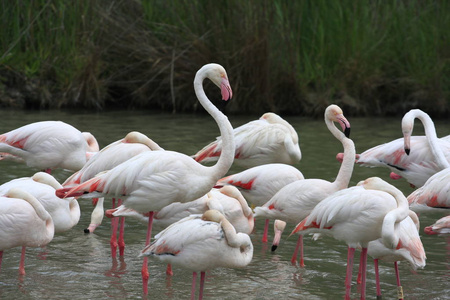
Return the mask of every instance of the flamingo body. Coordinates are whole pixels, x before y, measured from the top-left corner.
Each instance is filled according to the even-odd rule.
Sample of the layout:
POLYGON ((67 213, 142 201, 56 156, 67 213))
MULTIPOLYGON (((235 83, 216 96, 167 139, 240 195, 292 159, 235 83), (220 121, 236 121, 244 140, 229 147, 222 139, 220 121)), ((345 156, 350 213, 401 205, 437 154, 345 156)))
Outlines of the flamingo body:
MULTIPOLYGON (((255 120, 240 126, 234 129, 235 145, 235 163, 242 166, 251 167, 271 163, 277 163, 294 164, 299 162, 301 158, 298 135, 292 125, 276 114, 270 112, 264 114, 259 120, 255 120)), ((222 150, 222 140, 220 136, 215 141, 209 144, 193 156, 196 161, 204 163, 217 160, 222 150)))
POLYGON ((18 178, 5 183, 0 186, 0 195, 4 194, 12 188, 19 188, 27 192, 37 199, 42 204, 44 208, 51 216, 57 233, 66 231, 74 227, 78 223, 81 214, 79 205, 76 199, 72 198, 62 199, 58 198, 55 194, 55 190, 62 187, 53 176, 44 172, 39 172, 31 177, 18 178))
POLYGON ((22 160, 30 167, 37 168, 41 170, 61 168, 76 171, 82 168, 90 156, 90 151, 98 149, 98 145, 95 140, 94 146, 89 147, 85 137, 79 130, 70 125, 60 121, 43 121, 26 125, 16 129, 0 135, 0 152, 7 153, 6 158, 16 157, 16 160, 22 160))

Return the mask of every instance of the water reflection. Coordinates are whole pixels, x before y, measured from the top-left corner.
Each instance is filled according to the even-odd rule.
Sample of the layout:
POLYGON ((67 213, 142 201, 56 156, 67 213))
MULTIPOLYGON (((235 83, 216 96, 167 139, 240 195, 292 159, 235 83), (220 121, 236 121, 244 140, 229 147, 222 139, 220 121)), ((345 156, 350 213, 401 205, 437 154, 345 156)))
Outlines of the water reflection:
MULTIPOLYGON (((146 225, 127 217, 125 224, 125 255, 112 259, 110 246, 111 220, 104 217, 103 224, 92 234, 84 234, 83 229, 88 226, 93 207, 89 199, 79 199, 82 212, 80 222, 72 230, 55 236, 54 240, 44 249, 28 248, 25 264, 26 275, 19 277, 18 270, 20 247, 5 251, 0 272, 0 299, 142 299, 141 260, 137 255, 145 243, 146 225)), ((289 263, 297 238, 288 236, 294 224, 288 224, 276 253, 270 251, 271 243, 261 243, 264 220, 257 220, 257 228, 252 237, 255 251, 253 261, 244 269, 219 269, 207 272, 204 299, 341 299, 345 291, 344 284, 347 247, 328 237, 315 241, 305 236, 305 269, 289 263)), ((125 136, 129 131, 136 130, 146 134, 164 148, 189 154, 193 154, 219 134, 214 121, 207 115, 175 115, 144 112, 108 112, 96 114, 53 112, 11 112, 1 111, 0 116, 2 132, 33 122, 44 120, 61 120, 71 124, 83 131, 89 131, 95 135, 102 147, 125 136)), ((427 255, 427 265, 423 270, 411 271, 407 263, 399 264, 405 299, 445 299, 450 293, 449 277, 450 257, 449 238, 423 235, 423 228, 446 213, 432 212, 420 215, 421 225, 421 236, 427 255)), ((338 141, 332 139, 323 121, 294 117, 285 117, 298 130, 303 158, 297 166, 307 178, 321 178, 333 181, 340 166, 334 157, 343 148, 338 141)), ((187 299, 190 294, 192 273, 174 267, 174 276, 166 277, 166 265, 156 260, 149 260, 149 299, 187 299)), ((349 119, 352 126, 352 136, 358 153, 380 143, 390 141, 401 136, 400 119, 349 119)), ((389 180, 389 170, 364 168, 356 166, 350 185, 371 176, 379 176, 391 182, 406 194, 413 191, 406 182, 389 180)), ((394 299, 396 292, 395 274, 392 263, 380 263, 380 272, 382 293, 386 299, 394 299)), ((0 162, 0 183, 24 176, 31 176, 37 171, 11 162, 0 162)), ((373 262, 368 258, 367 298, 375 298, 375 285, 373 262)), ((260 116, 229 116, 234 128, 260 116)), ((442 120, 436 122, 439 137, 448 134, 448 121, 442 120)), ((53 174, 61 183, 72 173, 59 170, 53 174)), ((359 298, 355 274, 351 297, 359 298)), ((111 208, 111 201, 105 198, 105 209, 111 208)), ((419 125, 414 134, 424 133, 419 125)), ((238 172, 243 169, 232 167, 231 173, 238 172)), ((161 228, 154 228, 155 234, 161 228)), ((274 236, 270 231, 269 240, 274 236)))

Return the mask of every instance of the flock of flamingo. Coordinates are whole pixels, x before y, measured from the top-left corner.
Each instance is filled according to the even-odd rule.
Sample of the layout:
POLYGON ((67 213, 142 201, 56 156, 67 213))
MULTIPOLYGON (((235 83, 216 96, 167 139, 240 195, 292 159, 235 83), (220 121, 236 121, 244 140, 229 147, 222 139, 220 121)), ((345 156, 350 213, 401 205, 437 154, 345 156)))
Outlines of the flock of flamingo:
MULTIPOLYGON (((419 217, 414 211, 450 207, 450 136, 438 139, 432 120, 426 113, 417 109, 409 111, 401 120, 404 137, 357 154, 350 136, 350 124, 337 104, 328 106, 324 114, 325 123, 331 134, 342 143, 343 152, 336 155, 342 165, 333 182, 317 178, 307 178, 293 165, 301 160, 298 134, 289 123, 274 113, 266 113, 259 119, 233 129, 227 117, 210 102, 203 89, 203 82, 206 77, 221 89, 222 100, 228 101, 233 95, 225 69, 217 64, 206 64, 196 74, 193 86, 199 102, 214 119, 220 130, 220 137, 192 156, 164 149, 141 132, 133 132, 101 149, 92 134, 80 131, 63 122, 47 121, 33 123, 0 135, 0 159, 20 162, 43 171, 31 177, 14 179, 0 186, 0 265, 4 250, 16 247, 23 247, 19 273, 25 274, 24 261, 25 247, 42 247, 51 242, 55 233, 70 230, 81 219, 77 198, 92 198, 96 205, 91 215, 91 223, 85 232, 93 232, 105 215, 112 219, 111 256, 124 253, 124 217, 135 217, 147 224, 146 244, 139 255, 143 257, 142 272, 143 294, 148 295, 148 257, 155 257, 167 263, 167 274, 173 274, 172 265, 193 271, 191 298, 195 298, 197 273, 201 273, 198 297, 202 299, 206 271, 218 267, 243 268, 253 260, 253 246, 249 235, 254 231, 255 217, 266 220, 262 242, 267 242, 269 220, 275 220, 275 234, 272 250, 276 249, 287 223, 293 226, 292 235, 298 235, 298 241, 291 260, 304 268, 303 235, 313 233, 315 239, 328 236, 348 244, 347 273, 345 279, 345 299, 350 299, 353 261, 356 249, 361 249, 359 279, 361 283, 361 300, 366 298, 365 286, 367 254, 374 258, 377 283, 377 296, 381 297, 377 264, 379 259, 394 262, 400 287, 397 262, 405 260, 414 268, 424 268, 426 256, 419 234, 419 217), (349 188, 355 163, 365 166, 390 168, 392 179, 404 178, 417 189, 407 196, 391 184, 377 177, 371 177, 349 188), (57 167, 75 172, 64 182, 60 184, 50 173, 57 167), (415 118, 423 122, 426 136, 412 136, 415 118), (227 174, 232 164, 244 166, 245 170, 236 174, 227 174), (105 211, 103 206, 105 197, 112 198, 113 208, 105 211), (155 224, 166 228, 153 237, 151 227, 155 224)), ((450 215, 425 228, 426 234, 450 234, 450 215)))

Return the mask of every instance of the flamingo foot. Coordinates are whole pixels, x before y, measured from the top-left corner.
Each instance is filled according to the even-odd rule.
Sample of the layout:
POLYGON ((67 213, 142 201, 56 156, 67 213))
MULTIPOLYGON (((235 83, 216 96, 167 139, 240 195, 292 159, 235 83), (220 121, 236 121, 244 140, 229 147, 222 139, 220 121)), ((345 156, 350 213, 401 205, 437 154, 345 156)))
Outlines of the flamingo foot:
POLYGON ((143 293, 144 295, 148 295, 148 282, 149 278, 148 263, 148 258, 144 256, 142 268, 141 270, 143 286, 143 293))

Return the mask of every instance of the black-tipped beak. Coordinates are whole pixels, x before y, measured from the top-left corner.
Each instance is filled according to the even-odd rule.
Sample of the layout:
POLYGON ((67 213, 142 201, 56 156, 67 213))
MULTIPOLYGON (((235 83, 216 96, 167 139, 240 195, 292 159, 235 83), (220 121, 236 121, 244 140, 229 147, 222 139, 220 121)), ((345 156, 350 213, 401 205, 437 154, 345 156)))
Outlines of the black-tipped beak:
POLYGON ((271 250, 273 253, 277 248, 279 246, 275 245, 272 245, 271 250))
POLYGON ((87 227, 85 230, 84 228, 84 233, 87 234, 91 233, 90 232, 90 231, 87 227))
POLYGON ((410 149, 409 148, 405 148, 405 152, 408 156, 410 153, 410 149))
POLYGON ((350 138, 350 127, 345 127, 344 133, 347 138, 350 138))

